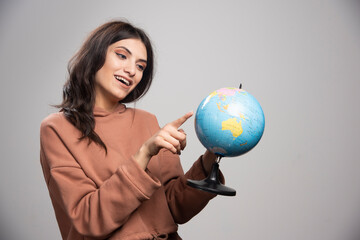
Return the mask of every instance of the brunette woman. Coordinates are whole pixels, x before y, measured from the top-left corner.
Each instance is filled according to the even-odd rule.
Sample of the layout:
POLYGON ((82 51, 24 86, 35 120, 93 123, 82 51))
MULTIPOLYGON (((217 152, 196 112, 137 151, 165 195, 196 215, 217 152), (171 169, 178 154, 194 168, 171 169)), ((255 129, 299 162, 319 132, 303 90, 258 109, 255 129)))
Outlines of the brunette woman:
POLYGON ((42 121, 40 134, 41 146, 40 160, 60 230, 63 239, 181 239, 177 233, 178 225, 186 222, 203 209, 208 201, 216 195, 191 188, 186 185, 186 179, 204 179, 216 157, 207 151, 197 159, 191 168, 184 174, 180 163, 179 154, 186 146, 186 134, 179 128, 192 115, 192 111, 160 129, 155 115, 139 109, 130 108, 123 104, 136 101, 147 92, 152 82, 154 60, 152 47, 149 38, 142 30, 122 21, 111 21, 99 27, 92 32, 76 55, 69 62, 69 77, 63 88, 63 102, 59 105, 60 111, 50 115, 42 121))

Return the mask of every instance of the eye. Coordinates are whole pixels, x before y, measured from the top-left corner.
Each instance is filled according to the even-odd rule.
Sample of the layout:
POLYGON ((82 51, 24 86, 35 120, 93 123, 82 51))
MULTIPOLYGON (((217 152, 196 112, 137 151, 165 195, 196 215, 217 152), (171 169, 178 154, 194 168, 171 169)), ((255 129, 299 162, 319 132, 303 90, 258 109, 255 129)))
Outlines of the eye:
POLYGON ((140 71, 144 71, 145 70, 145 66, 138 64, 137 67, 140 71))
POLYGON ((118 53, 116 51, 116 55, 119 56, 120 59, 126 59, 126 56, 124 54, 118 53))

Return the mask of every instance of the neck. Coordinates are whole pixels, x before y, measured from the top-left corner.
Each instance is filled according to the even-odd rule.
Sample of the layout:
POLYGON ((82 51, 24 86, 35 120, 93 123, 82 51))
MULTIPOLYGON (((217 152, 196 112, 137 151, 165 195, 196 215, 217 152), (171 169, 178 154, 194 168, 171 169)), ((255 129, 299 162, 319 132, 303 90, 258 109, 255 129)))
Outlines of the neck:
POLYGON ((108 102, 98 101, 96 99, 95 103, 95 107, 98 107, 107 111, 111 112, 117 107, 119 103, 117 102, 110 102, 112 103, 108 102))

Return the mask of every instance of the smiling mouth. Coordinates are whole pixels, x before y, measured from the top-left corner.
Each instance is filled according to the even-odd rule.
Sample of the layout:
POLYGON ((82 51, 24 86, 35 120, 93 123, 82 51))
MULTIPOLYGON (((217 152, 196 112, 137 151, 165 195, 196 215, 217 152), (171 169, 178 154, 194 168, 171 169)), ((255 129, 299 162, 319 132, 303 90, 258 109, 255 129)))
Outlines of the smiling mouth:
POLYGON ((119 81, 127 86, 130 86, 131 84, 131 82, 120 76, 115 75, 115 78, 119 81))

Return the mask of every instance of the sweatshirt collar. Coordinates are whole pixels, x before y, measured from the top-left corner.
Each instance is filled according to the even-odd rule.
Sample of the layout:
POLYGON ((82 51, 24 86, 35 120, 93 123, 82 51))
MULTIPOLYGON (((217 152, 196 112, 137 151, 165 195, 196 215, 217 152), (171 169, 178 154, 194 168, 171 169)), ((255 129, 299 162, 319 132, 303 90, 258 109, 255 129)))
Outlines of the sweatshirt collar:
POLYGON ((93 111, 94 117, 105 117, 109 115, 117 113, 121 113, 125 111, 126 110, 126 106, 124 104, 120 103, 111 111, 108 111, 102 108, 94 106, 93 111))

